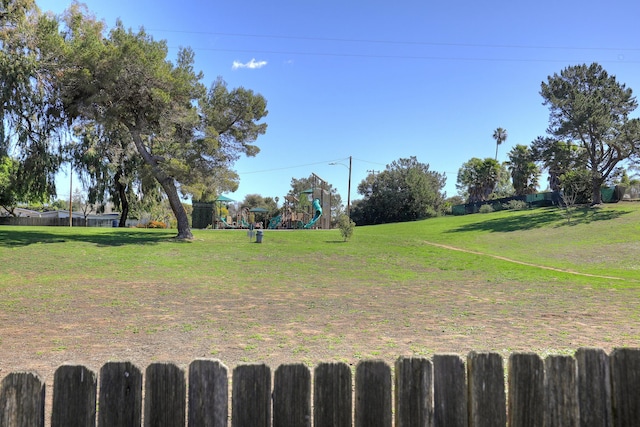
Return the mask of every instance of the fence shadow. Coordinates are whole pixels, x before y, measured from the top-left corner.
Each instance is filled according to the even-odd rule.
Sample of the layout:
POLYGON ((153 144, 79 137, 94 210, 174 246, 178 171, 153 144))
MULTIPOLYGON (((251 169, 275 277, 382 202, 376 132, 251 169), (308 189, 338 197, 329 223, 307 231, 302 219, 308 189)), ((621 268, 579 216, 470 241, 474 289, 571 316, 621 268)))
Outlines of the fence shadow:
POLYGON ((75 241, 91 243, 101 246, 149 245, 161 242, 172 241, 176 230, 158 231, 151 233, 146 233, 138 231, 118 230, 111 233, 72 233, 67 234, 53 233, 48 232, 41 229, 35 230, 31 230, 27 227, 20 227, 22 228, 5 230, 0 227, 0 247, 12 247, 27 246, 35 244, 63 243, 67 241, 75 241))
POLYGON ((530 215, 515 215, 487 220, 483 218, 482 214, 473 214, 480 215, 478 222, 467 224, 446 232, 450 233, 474 231, 507 232, 529 230, 540 228, 555 224, 555 227, 573 226, 581 224, 587 224, 596 221, 605 221, 620 217, 633 212, 630 210, 604 210, 596 208, 584 207, 576 209, 572 215, 570 223, 566 217, 564 211, 559 208, 553 207, 542 210, 537 209, 530 215))

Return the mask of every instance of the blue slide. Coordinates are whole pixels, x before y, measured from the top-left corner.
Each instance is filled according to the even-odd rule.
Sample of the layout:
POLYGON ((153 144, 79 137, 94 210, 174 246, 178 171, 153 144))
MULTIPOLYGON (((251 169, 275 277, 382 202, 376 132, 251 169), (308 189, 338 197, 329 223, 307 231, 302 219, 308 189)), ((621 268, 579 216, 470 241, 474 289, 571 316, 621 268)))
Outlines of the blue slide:
POLYGON ((312 227, 319 219, 322 215, 323 212, 320 204, 320 200, 316 198, 314 200, 312 205, 315 213, 314 217, 312 218, 310 222, 304 225, 303 229, 308 229, 312 227))

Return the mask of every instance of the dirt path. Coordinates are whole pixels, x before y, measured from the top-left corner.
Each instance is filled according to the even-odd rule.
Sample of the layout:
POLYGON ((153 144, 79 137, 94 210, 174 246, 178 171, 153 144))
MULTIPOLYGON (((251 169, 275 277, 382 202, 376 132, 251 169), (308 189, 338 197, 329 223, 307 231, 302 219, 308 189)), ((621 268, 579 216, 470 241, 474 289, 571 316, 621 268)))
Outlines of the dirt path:
POLYGON ((581 276, 598 278, 623 281, 627 279, 619 278, 621 277, 598 275, 584 273, 563 269, 535 264, 525 262, 504 257, 466 249, 459 248, 427 241, 423 241, 423 243, 432 246, 450 250, 472 254, 476 255, 485 256, 500 260, 522 265, 548 270, 581 276))

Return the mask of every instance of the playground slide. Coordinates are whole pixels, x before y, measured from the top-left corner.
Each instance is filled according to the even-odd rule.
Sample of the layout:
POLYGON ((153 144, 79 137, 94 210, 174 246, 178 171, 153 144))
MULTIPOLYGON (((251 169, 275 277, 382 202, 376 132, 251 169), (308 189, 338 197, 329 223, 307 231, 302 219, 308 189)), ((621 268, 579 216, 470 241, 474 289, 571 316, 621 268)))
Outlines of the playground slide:
POLYGON ((311 228, 319 219, 322 215, 323 212, 320 204, 320 200, 316 198, 314 200, 312 205, 315 213, 314 217, 313 217, 309 223, 305 224, 303 228, 306 229, 311 228))
POLYGON ((281 215, 278 215, 270 220, 268 227, 270 229, 274 229, 282 222, 282 218, 281 215))
POLYGON ((226 218, 222 217, 220 219, 223 224, 224 227, 227 228, 237 228, 231 224, 227 223, 226 218))

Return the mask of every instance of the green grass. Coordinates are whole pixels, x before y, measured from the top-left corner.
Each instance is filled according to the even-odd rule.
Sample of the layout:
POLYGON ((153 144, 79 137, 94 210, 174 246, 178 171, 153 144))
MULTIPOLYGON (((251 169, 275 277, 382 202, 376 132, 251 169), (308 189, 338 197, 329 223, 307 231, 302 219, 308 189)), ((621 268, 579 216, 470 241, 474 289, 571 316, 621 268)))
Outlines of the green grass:
MULTIPOLYGON (((524 280, 535 270, 537 279, 582 282, 586 279, 513 264, 485 256, 452 251, 426 244, 432 242, 525 262, 590 274, 624 278, 618 285, 637 283, 640 275, 637 253, 640 249, 640 210, 636 204, 620 204, 578 213, 570 226, 557 208, 439 218, 416 222, 357 228, 353 241, 343 243, 338 230, 314 231, 266 231, 263 244, 250 243, 245 231, 194 230, 194 242, 174 242, 172 230, 0 227, 0 252, 4 287, 41 286, 35 295, 45 299, 61 285, 90 286, 92 282, 129 283, 163 282, 226 287, 232 283, 234 288, 265 286, 282 288, 291 282, 318 286, 338 280, 342 282, 391 283, 412 281, 426 274, 434 280, 453 280, 472 278, 479 280, 499 280, 506 275, 524 280)), ((128 304, 132 302, 113 300, 102 304, 128 304)))
POLYGON ((130 358, 147 361, 168 353, 175 359, 214 355, 230 363, 261 360, 278 361, 356 360, 370 357, 391 359, 401 354, 428 355, 438 351, 490 350, 504 352, 520 350, 565 352, 584 344, 605 347, 635 345, 640 339, 640 291, 640 203, 622 203, 576 212, 570 225, 558 208, 508 211, 357 228, 350 242, 343 242, 339 230, 265 231, 262 245, 250 242, 245 230, 194 230, 194 242, 174 241, 175 230, 0 227, 0 361, 12 366, 20 361, 46 360, 55 365, 63 352, 65 359, 91 352, 98 358, 130 358))

